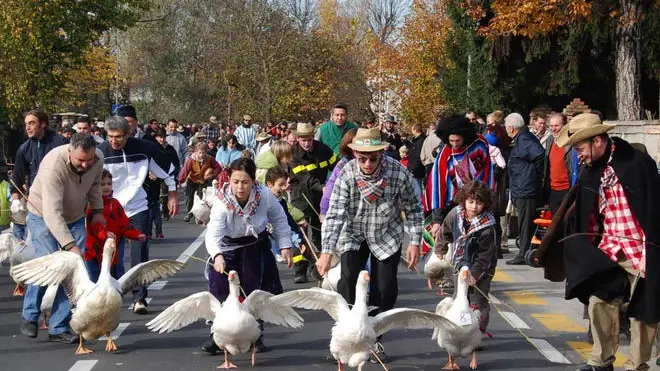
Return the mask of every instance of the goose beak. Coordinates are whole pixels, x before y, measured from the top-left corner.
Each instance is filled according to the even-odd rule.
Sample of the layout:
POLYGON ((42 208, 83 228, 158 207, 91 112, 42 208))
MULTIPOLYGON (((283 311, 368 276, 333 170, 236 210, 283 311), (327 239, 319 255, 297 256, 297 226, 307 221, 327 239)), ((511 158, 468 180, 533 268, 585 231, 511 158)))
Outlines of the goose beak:
POLYGON ((228 275, 228 279, 231 281, 235 280, 235 275, 236 273, 232 271, 233 272, 229 272, 228 275))
POLYGON ((465 270, 461 272, 461 277, 463 280, 467 280, 468 279, 469 271, 467 270, 465 270))
POLYGON ((370 280, 370 276, 368 272, 367 271, 363 271, 362 274, 362 279, 367 282, 371 281, 370 280))

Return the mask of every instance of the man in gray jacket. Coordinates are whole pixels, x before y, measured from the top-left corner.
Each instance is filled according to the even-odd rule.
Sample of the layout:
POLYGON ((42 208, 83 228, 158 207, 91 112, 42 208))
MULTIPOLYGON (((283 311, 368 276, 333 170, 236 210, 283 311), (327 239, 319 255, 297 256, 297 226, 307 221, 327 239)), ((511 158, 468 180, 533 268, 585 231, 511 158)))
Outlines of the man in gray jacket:
POLYGON ((167 126, 167 135, 166 140, 168 144, 174 148, 176 152, 179 159, 179 163, 182 168, 185 162, 189 156, 189 151, 188 142, 185 137, 181 134, 177 132, 178 124, 177 120, 172 118, 168 121, 167 126))

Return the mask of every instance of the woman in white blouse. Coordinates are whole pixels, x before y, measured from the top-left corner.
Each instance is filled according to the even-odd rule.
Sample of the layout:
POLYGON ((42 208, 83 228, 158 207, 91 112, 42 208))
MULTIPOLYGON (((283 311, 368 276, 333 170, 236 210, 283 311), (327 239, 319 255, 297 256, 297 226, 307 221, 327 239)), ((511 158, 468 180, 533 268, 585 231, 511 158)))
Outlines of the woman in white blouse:
MULTIPOLYGON (((248 295, 257 288, 277 295, 283 292, 278 270, 266 229, 266 223, 272 224, 274 238, 280 246, 282 256, 291 268, 291 231, 282 207, 269 189, 256 183, 256 166, 251 159, 241 158, 232 162, 229 168, 229 181, 218 191, 218 198, 212 208, 205 241, 213 268, 209 270, 209 290, 219 301, 224 301, 230 292, 226 272, 233 270, 238 272, 244 294, 248 295)), ((213 353, 220 351, 212 339, 201 348, 206 352, 213 353)), ((267 350, 260 337, 256 344, 257 352, 263 352, 267 350)))

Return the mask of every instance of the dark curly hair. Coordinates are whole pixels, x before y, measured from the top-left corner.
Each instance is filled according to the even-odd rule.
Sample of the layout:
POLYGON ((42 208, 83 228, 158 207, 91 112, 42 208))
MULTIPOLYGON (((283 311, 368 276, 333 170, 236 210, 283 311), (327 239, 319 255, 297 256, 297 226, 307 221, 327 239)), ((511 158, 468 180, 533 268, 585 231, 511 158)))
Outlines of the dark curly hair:
POLYGON ((440 119, 436 129, 436 134, 445 144, 449 144, 449 135, 455 134, 456 135, 461 135, 464 139, 465 146, 468 146, 477 139, 477 134, 474 126, 465 116, 452 114, 448 116, 443 117, 440 119))
POLYGON ((458 192, 455 197, 454 202, 458 205, 463 205, 467 199, 475 199, 484 203, 484 211, 490 210, 493 202, 493 194, 489 187, 484 183, 480 181, 467 181, 463 186, 458 192))

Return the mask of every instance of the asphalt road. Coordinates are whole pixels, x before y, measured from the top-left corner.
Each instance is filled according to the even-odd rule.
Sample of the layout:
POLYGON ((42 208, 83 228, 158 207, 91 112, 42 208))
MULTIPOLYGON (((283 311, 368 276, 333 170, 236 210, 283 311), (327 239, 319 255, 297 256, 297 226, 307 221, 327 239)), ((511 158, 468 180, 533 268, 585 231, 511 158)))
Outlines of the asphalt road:
MULTIPOLYGON (((76 345, 51 344, 47 340, 47 332, 42 330, 36 340, 20 335, 19 327, 22 298, 11 297, 13 286, 6 267, 0 267, 0 370, 99 371, 150 370, 214 370, 222 361, 222 356, 210 356, 200 352, 200 345, 208 338, 209 328, 201 321, 173 333, 161 335, 149 332, 144 324, 174 301, 208 288, 202 273, 204 264, 189 258, 186 270, 166 281, 156 284, 160 289, 150 290, 150 313, 144 316, 136 315, 127 309, 131 299, 125 297, 119 333, 116 340, 119 350, 113 354, 104 352, 104 341, 89 342, 88 346, 96 352, 82 356, 74 355, 76 345)), ((478 353, 479 370, 539 370, 560 371, 577 369, 584 359, 572 344, 585 340, 580 322, 581 308, 578 303, 562 301, 560 284, 551 284, 543 281, 541 272, 528 267, 509 268, 501 264, 503 269, 497 273, 492 292, 495 297, 489 330, 495 337, 483 341, 484 350, 478 353), (562 310, 578 326, 567 332, 565 328, 557 330, 532 312, 562 310), (528 293, 538 295, 542 301, 529 301, 528 293)), ((304 328, 296 330, 267 325, 265 332, 265 342, 272 350, 258 355, 255 370, 335 370, 337 366, 326 360, 331 323, 325 312, 300 311, 305 321, 304 328)), ((384 347, 391 361, 387 364, 388 370, 440 370, 447 360, 446 355, 431 339, 432 330, 395 330, 384 336, 384 347)), ((165 223, 165 240, 154 241, 151 246, 151 258, 185 258, 186 251, 203 260, 206 255, 202 238, 198 238, 203 231, 202 227, 183 223, 180 217, 165 223)), ((434 291, 429 291, 423 278, 402 268, 399 274, 400 294, 397 306, 434 310, 441 297, 434 291)), ((312 286, 292 284, 292 271, 281 265, 281 276, 286 290, 312 286)), ((232 358, 239 368, 250 368, 249 354, 232 358)), ((364 370, 384 369, 379 365, 370 364, 364 370)), ((458 362, 468 369, 469 358, 458 362)))

